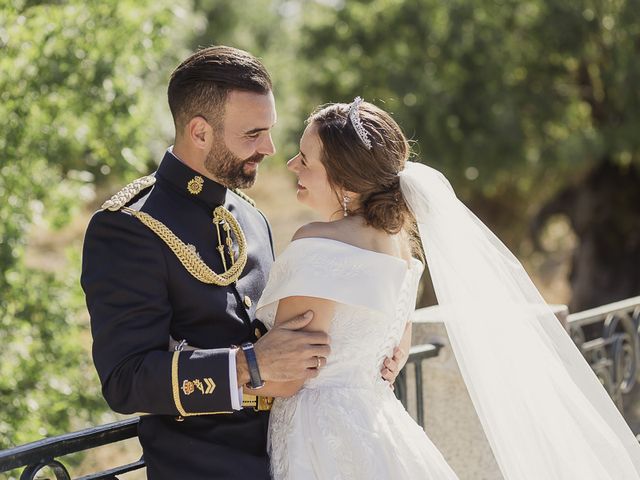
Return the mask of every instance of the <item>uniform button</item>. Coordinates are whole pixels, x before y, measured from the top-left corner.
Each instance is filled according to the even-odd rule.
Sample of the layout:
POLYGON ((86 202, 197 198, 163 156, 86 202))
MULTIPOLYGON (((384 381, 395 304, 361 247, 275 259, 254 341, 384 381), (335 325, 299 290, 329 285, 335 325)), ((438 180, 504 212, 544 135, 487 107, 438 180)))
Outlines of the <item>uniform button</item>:
POLYGON ((258 339, 262 336, 260 335, 262 335, 259 328, 255 328, 254 334, 257 340, 258 339))
POLYGON ((250 308, 252 304, 252 303, 251 299, 247 296, 245 294, 244 299, 244 303, 248 309, 249 308, 250 308))

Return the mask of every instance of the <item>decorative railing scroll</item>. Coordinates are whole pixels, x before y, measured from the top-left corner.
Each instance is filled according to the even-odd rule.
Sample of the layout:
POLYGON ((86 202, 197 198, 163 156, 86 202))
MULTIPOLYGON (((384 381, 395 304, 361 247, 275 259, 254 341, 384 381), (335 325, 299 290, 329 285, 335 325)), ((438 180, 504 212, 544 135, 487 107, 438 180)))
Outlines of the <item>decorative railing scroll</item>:
MULTIPOLYGON (((57 458, 70 454, 79 452, 114 443, 137 436, 137 426, 139 417, 129 419, 104 425, 40 440, 6 450, 0 451, 0 473, 26 467, 20 476, 20 480, 33 480, 41 477, 43 470, 48 469, 53 473, 55 480, 68 480, 72 478, 67 469, 57 458)), ((144 461, 140 459, 131 463, 91 475, 80 477, 76 480, 118 480, 116 476, 144 467, 144 461)))
POLYGON ((636 385, 638 369, 640 365, 640 296, 639 296, 569 315, 567 319, 567 328, 572 338, 581 351, 620 410, 625 414, 623 400, 625 394, 630 394, 636 385))
MULTIPOLYGON (((640 364, 640 296, 625 300, 566 316, 566 307, 553 305, 554 311, 600 379, 607 390, 622 411, 624 396, 633 392, 640 364)), ((138 417, 127 420, 41 440, 0 452, 0 473, 24 467, 20 480, 33 480, 40 471, 48 466, 57 480, 68 480, 72 477, 58 458, 70 454, 117 442, 137 436, 138 417)), ((424 428, 424 393, 422 365, 424 360, 437 356, 442 346, 438 344, 427 343, 412 347, 406 368, 399 375, 395 385, 396 394, 407 407, 409 393, 415 393, 416 419, 424 428), (407 371, 414 373, 411 377, 413 385, 410 389, 407 371)), ((80 478, 80 480, 117 480, 117 476, 130 471, 144 468, 144 459, 132 463, 80 478)), ((437 323, 441 321, 437 307, 417 310, 414 323, 437 323)))

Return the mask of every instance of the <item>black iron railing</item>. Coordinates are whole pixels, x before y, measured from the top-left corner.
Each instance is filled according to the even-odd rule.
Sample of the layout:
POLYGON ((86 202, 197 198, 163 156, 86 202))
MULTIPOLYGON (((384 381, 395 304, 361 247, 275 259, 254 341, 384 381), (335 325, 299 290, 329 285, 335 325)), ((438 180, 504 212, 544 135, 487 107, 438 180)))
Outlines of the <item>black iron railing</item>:
POLYGON ((636 385, 636 379, 640 363, 640 296, 569 315, 567 321, 570 334, 620 410, 624 413, 623 395, 630 394, 636 385))
POLYGON ((411 347, 410 354, 405 367, 398 376, 395 383, 395 391, 396 395, 407 409, 409 409, 408 394, 408 375, 412 373, 415 378, 414 382, 415 386, 416 415, 415 416, 417 422, 423 429, 425 425, 424 416, 424 395, 422 367, 423 361, 438 355, 442 345, 438 344, 425 344, 411 347), (413 371, 409 370, 413 365, 413 371))
MULTIPOLYGON (((640 296, 567 316, 566 326, 571 336, 616 403, 622 408, 622 395, 630 393, 636 384, 636 378, 640 365, 640 296)), ((57 480, 69 480, 71 476, 66 468, 58 459, 67 455, 136 437, 138 417, 122 421, 38 441, 0 452, 0 473, 25 467, 19 480, 33 480, 38 472, 49 466, 57 480)), ((424 428, 424 396, 422 363, 427 359, 437 356, 442 346, 438 344, 427 344, 412 347, 406 367, 396 379, 396 394, 405 406, 409 407, 409 390, 415 390, 416 420, 424 428), (413 380, 414 389, 409 389, 409 377, 413 380)), ((117 475, 143 468, 145 462, 141 459, 135 462, 98 473, 85 476, 78 480, 117 480, 117 475)))
MULTIPOLYGON (((137 431, 138 417, 41 440, 16 447, 8 450, 0 451, 0 473, 26 467, 20 476, 20 480, 34 480, 37 474, 48 467, 54 473, 56 480, 68 480, 72 478, 64 465, 57 459, 66 455, 92 449, 101 446, 114 443, 137 436, 137 431)), ((78 480, 117 480, 117 475, 139 469, 144 467, 144 461, 141 459, 135 462, 95 474, 82 477, 78 480)))
MULTIPOLYGON (((34 480, 37 474, 48 467, 55 476, 56 480, 69 480, 73 478, 59 458, 70 454, 92 449, 104 445, 111 444, 137 436, 138 417, 121 421, 37 441, 0 452, 0 473, 26 467, 20 476, 20 480, 34 480)), ((423 408, 422 367, 423 360, 437 355, 441 346, 428 344, 412 347, 407 364, 414 365, 416 400, 418 407, 418 420, 420 424, 424 424, 423 408)), ((117 475, 144 468, 144 459, 105 471, 77 478, 77 480, 118 480, 117 475)), ((396 393, 406 406, 407 402, 407 380, 405 370, 398 377, 396 381, 396 393)))

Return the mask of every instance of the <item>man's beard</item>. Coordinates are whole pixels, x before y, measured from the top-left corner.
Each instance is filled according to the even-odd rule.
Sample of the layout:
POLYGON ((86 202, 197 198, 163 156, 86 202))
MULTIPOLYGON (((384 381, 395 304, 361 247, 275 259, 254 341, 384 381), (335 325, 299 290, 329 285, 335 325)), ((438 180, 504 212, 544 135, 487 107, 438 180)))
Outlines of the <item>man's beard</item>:
POLYGON ((228 188, 232 189, 237 188, 250 188, 254 183, 257 176, 257 168, 249 173, 244 173, 244 164, 251 162, 259 163, 265 156, 261 154, 256 154, 246 159, 243 159, 233 154, 224 144, 223 140, 217 141, 207 155, 204 165, 207 171, 213 175, 217 181, 228 188))

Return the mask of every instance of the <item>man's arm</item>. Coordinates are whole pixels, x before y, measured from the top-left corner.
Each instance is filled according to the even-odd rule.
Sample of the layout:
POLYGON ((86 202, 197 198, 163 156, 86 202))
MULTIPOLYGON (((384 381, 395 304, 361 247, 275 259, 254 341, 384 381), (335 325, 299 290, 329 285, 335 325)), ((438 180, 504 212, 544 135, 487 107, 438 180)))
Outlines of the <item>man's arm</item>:
POLYGON ((156 236, 136 219, 122 212, 98 212, 91 221, 85 237, 81 283, 85 293, 91 320, 94 362, 102 384, 103 395, 113 410, 123 413, 141 412, 172 415, 185 415, 224 412, 232 412, 229 390, 229 349, 177 352, 167 351, 172 310, 168 294, 164 246, 156 236))
MULTIPOLYGON (((282 300, 279 304, 276 325, 272 331, 278 329, 299 328, 303 331, 313 332, 313 335, 328 331, 332 314, 335 306, 331 301, 309 297, 290 297, 282 300), (319 317, 317 321, 310 321, 301 315, 289 320, 282 320, 282 318, 310 307, 319 312, 319 317)), ((256 390, 245 387, 243 392, 262 396, 287 397, 294 395, 302 386, 307 378, 314 378, 318 373, 316 355, 321 359, 321 367, 326 365, 326 359, 329 351, 327 348, 326 355, 322 355, 322 350, 310 350, 307 358, 293 363, 293 367, 298 366, 298 380, 266 382, 263 388, 256 390)), ((403 335, 399 344, 393 351, 393 356, 385 359, 381 368, 381 376, 392 385, 406 363, 411 345, 412 331, 412 322, 407 322, 403 335)), ((248 368, 243 353, 238 352, 238 385, 245 385, 249 380, 248 368)), ((308 342, 319 342, 312 347, 326 348, 318 343, 324 341, 324 337, 318 336, 308 342)), ((293 375, 292 370, 285 370, 293 375)))

